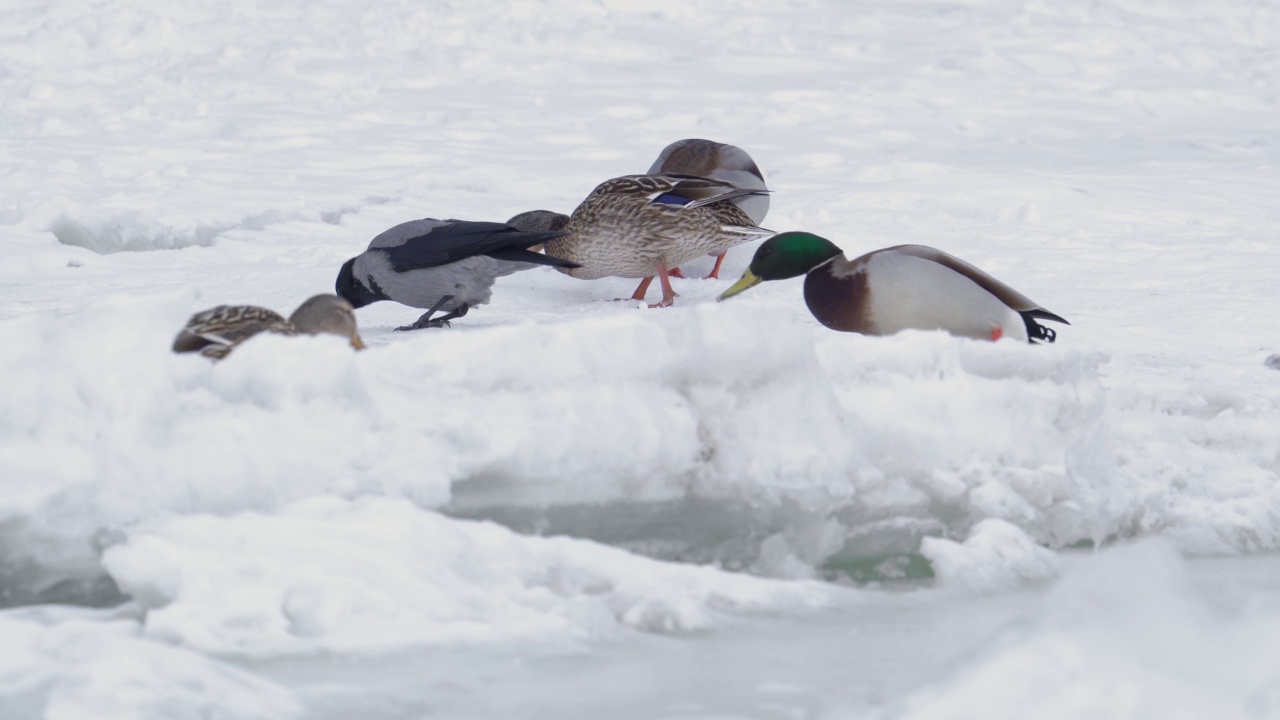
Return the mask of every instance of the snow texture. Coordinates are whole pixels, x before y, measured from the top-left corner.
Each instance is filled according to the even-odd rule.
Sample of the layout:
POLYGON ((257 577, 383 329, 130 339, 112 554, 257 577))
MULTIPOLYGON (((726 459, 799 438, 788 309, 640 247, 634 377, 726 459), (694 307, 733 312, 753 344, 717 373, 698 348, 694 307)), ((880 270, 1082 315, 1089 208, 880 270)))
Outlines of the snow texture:
POLYGON ((1031 617, 993 639, 972 657, 945 670, 940 680, 909 695, 884 716, 915 720, 983 717, 997 719, 1033 716, 1047 718, 1274 717, 1280 708, 1280 671, 1269 659, 1280 636, 1280 618, 1273 594, 1266 608, 1252 608, 1231 619, 1222 617, 1195 599, 1184 565, 1168 543, 1150 540, 1093 559, 1066 576, 1031 617))
MULTIPOLYGON (((1280 91, 1280 8, 1247 0, 1200 5, 1160 0, 1056 4, 1022 0, 837 3, 824 0, 656 4, 635 0, 408 3, 12 0, 0 34, 0 608, 0 717, 520 717, 577 713, 541 689, 596 678, 602 699, 581 717, 1026 717, 1277 716, 1280 706, 1267 649, 1276 647, 1272 554, 1280 548, 1280 315, 1273 311, 1280 274, 1276 106, 1280 91), (719 281, 675 280, 676 307, 651 311, 631 301, 632 279, 575 280, 543 267, 498 279, 491 301, 443 331, 393 332, 421 313, 389 302, 358 310, 365 352, 332 337, 256 337, 219 364, 169 353, 172 337, 193 312, 222 303, 254 303, 285 312, 333 285, 339 266, 387 228, 422 217, 497 221, 539 207, 567 213, 603 179, 643 171, 669 142, 705 136, 749 151, 772 190, 768 228, 817 232, 856 256, 883 246, 926 243, 974 263, 1070 321, 1053 346, 977 342, 921 331, 876 338, 825 331, 804 308, 799 280, 764 284, 723 304, 713 300, 747 266, 753 247, 731 250, 719 281), (1188 567, 1246 598, 1223 610, 1177 578, 1188 567), (655 691, 619 668, 688 650, 655 691), (424 685, 396 661, 431 664, 441 680, 424 685), (520 708, 486 700, 497 686, 525 699, 520 708), (779 656, 806 663, 782 688, 779 656), (559 651, 571 658, 545 672, 526 668, 559 651), (369 702, 360 678, 376 675, 380 694, 369 702), (754 639, 717 656, 730 634, 754 639), (637 697, 625 712, 602 702, 637 697)), ((692 279, 710 267, 706 257, 683 268, 692 279)))
POLYGON ((140 530, 104 553, 103 564, 121 588, 147 610, 143 634, 213 653, 265 655, 323 650, 338 652, 398 649, 404 647, 609 637, 622 628, 662 632, 707 628, 716 614, 809 610, 833 604, 842 594, 837 588, 816 582, 794 583, 731 575, 710 568, 657 562, 593 543, 567 538, 524 537, 491 523, 459 522, 421 511, 405 501, 373 499, 350 503, 332 498, 312 498, 271 515, 187 516, 140 530))
POLYGON ((1041 581, 1055 578, 1058 574, 1059 562, 1055 553, 1037 545, 1015 525, 996 519, 986 519, 977 524, 963 544, 941 538, 927 537, 921 541, 921 554, 929 560, 941 586, 959 586, 971 591, 987 591, 1000 590, 1018 585, 1022 581, 1041 581))

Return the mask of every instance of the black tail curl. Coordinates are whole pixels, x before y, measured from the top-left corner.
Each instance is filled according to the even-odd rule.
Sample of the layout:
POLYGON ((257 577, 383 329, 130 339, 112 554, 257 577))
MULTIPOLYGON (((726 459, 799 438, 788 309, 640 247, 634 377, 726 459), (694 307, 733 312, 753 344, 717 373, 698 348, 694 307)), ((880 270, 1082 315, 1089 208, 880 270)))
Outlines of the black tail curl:
POLYGON ((1055 343, 1057 335, 1056 330, 1038 324, 1035 319, 1044 319, 1071 325, 1068 321, 1058 315, 1042 309, 1035 309, 1020 313, 1024 321, 1030 344, 1037 344, 1041 341, 1048 343, 1055 343))

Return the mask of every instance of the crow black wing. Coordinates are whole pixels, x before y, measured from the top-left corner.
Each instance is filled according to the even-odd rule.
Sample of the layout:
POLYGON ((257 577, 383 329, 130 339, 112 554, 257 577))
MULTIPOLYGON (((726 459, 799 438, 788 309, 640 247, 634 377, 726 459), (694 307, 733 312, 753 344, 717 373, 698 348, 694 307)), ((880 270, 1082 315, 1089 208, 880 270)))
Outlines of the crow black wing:
POLYGON ((404 238, 399 245, 386 244, 376 248, 386 253, 395 272, 401 272, 444 265, 469 257, 492 254, 500 255, 501 251, 520 250, 564 236, 566 232, 523 232, 503 223, 459 221, 451 221, 429 229, 425 234, 414 234, 404 238))

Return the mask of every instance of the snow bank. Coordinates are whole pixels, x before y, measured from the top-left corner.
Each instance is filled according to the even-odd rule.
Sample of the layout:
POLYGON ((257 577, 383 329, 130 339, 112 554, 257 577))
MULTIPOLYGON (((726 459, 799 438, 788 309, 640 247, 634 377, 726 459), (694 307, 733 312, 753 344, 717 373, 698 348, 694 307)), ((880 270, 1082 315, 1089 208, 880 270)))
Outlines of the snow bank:
POLYGON ((207 652, 264 655, 322 650, 354 652, 407 647, 582 640, 614 637, 620 628, 662 632, 703 628, 725 613, 800 612, 830 604, 844 593, 829 585, 768 580, 696 566, 662 563, 582 540, 520 536, 495 524, 453 520, 398 500, 315 498, 289 506, 274 515, 189 516, 145 524, 105 553, 103 563, 119 586, 147 609, 144 631, 148 637, 181 643, 207 652))
POLYGON ((146 217, 135 211, 91 214, 87 217, 75 218, 65 216, 54 222, 50 230, 61 244, 86 248, 100 254, 125 251, 159 250, 211 245, 218 233, 226 229, 215 227, 176 228, 146 217))
POLYGON ((288 690, 250 673, 204 655, 139 638, 138 622, 116 615, 53 608, 44 610, 8 611, 0 615, 0 715, 8 720, 47 718, 54 720, 181 720, 217 717, 251 720, 286 720, 304 716, 303 708, 288 690))
POLYGON ((231 511, 271 508, 317 493, 391 492, 438 504, 448 495, 446 466, 377 415, 347 346, 332 337, 255 338, 222 364, 168 352, 174 333, 185 321, 189 310, 173 298, 109 301, 69 318, 40 313, 2 322, 4 334, 21 339, 0 347, 0 409, 0 575, 6 585, 42 588, 69 577, 98 574, 95 548, 111 541, 115 529, 162 511, 231 511))
POLYGON ((1034 617, 1009 627, 981 650, 942 669, 941 678, 901 699, 879 716, 915 720, 982 717, 987 718, 1244 718, 1271 717, 1280 707, 1280 671, 1274 662, 1274 650, 1280 640, 1280 613, 1274 603, 1257 605, 1228 618, 1212 611, 1186 581, 1184 564, 1168 541, 1150 540, 1104 552, 1079 564, 1054 588, 1034 617))
POLYGON ((1057 576, 1059 563, 1057 554, 1037 545, 1016 526, 1002 520, 986 519, 975 525, 969 536, 963 543, 937 538, 925 538, 921 545, 921 553, 931 564, 940 585, 944 587, 958 587, 973 591, 987 592, 1015 587, 1023 582, 1048 580, 1057 576))
POLYGON ((0 540, 0 575, 21 586, 50 589, 100 576, 95 552, 134 523, 162 512, 223 514, 277 508, 314 495, 402 497, 459 516, 496 519, 520 531, 584 536, 663 558, 715 563, 775 575, 804 577, 832 558, 915 552, 925 536, 963 537, 984 518, 1008 521, 1048 548, 1158 531, 1194 553, 1280 548, 1279 400, 1207 377, 1194 395, 1144 387, 1107 389, 1102 373, 1105 357, 1077 349, 974 342, 927 332, 876 339, 825 332, 752 302, 698 305, 660 313, 609 305, 583 317, 390 337, 373 332, 376 347, 357 354, 335 338, 257 338, 219 364, 168 353, 172 335, 194 307, 188 295, 108 300, 73 316, 33 313, 0 322, 9 343, 0 348, 0 540))
POLYGON ((894 338, 818 337, 816 351, 844 406, 859 419, 863 434, 856 440, 877 473, 877 482, 859 484, 862 531, 870 533, 876 526, 963 538, 972 524, 989 517, 1017 524, 1039 543, 1053 548, 1159 532, 1175 539, 1183 550, 1196 553, 1223 553, 1278 547, 1280 538, 1280 444, 1280 388, 1266 382, 1265 369, 1221 364, 1167 378, 1121 368, 1104 356, 1063 345, 1050 348, 966 342, 931 333, 905 333, 894 338))

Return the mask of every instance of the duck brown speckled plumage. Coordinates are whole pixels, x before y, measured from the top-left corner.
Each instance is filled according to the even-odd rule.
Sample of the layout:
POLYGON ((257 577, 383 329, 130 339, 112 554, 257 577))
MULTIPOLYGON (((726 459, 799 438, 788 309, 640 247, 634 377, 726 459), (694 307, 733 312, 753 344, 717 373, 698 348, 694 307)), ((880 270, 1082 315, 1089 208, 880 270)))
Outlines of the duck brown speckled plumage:
POLYGON ((565 228, 567 235, 546 243, 546 252, 582 266, 561 271, 584 280, 610 276, 643 278, 631 299, 642 300, 654 276, 660 277, 663 293, 662 301, 650 307, 664 307, 673 304, 675 295, 669 280, 669 269, 704 254, 717 254, 734 245, 774 235, 772 231, 758 227, 732 200, 760 191, 735 186, 731 183, 689 175, 627 175, 602 182, 573 212, 565 228))
POLYGON ((287 335, 330 333, 347 338, 357 350, 365 347, 359 335, 353 309, 350 304, 335 295, 321 294, 307 299, 287 320, 276 312, 263 307, 243 305, 236 306, 220 305, 193 315, 175 339, 172 348, 175 353, 198 352, 204 356, 216 360, 224 358, 236 347, 247 339, 264 332, 287 335))
MULTIPOLYGON (((663 149, 648 171, 650 175, 674 173, 704 177, 729 183, 739 188, 761 191, 733 198, 733 202, 749 216, 754 224, 760 225, 768 213, 770 202, 767 185, 759 168, 750 155, 737 146, 704 139, 690 138, 674 142, 663 149)), ((710 279, 718 278, 720 268, 727 253, 726 249, 716 255, 715 265, 705 278, 710 279)), ((678 268, 671 268, 671 276, 683 277, 678 268)))

